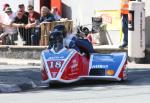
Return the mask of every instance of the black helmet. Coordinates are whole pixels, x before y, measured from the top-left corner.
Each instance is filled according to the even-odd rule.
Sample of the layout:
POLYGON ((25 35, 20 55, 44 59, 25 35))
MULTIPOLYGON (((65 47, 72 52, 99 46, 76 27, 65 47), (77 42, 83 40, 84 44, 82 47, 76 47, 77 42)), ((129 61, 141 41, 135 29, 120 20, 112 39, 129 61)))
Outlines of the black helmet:
POLYGON ((87 27, 83 27, 82 30, 82 32, 84 32, 86 36, 89 34, 89 29, 87 27))
POLYGON ((57 31, 62 32, 63 37, 66 37, 67 31, 65 27, 66 26, 59 24, 61 25, 57 25, 55 26, 53 31, 57 31))
POLYGON ((88 28, 87 27, 79 26, 77 28, 77 35, 78 37, 83 39, 84 37, 88 37, 87 36, 90 32, 88 28))
POLYGON ((58 31, 55 31, 51 33, 54 37, 54 41, 57 43, 63 43, 63 37, 62 32, 58 31))
POLYGON ((48 46, 49 49, 53 47, 55 44, 59 43, 63 44, 63 37, 62 32, 58 31, 54 31, 50 34, 49 39, 49 48, 48 46))

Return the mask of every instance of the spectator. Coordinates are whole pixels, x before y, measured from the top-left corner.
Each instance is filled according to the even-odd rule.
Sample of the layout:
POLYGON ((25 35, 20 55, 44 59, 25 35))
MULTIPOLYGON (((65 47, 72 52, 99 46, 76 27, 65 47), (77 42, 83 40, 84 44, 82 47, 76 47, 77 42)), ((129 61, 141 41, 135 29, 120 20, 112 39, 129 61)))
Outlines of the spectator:
POLYGON ((34 7, 31 5, 29 5, 28 8, 29 14, 28 18, 30 25, 32 23, 36 23, 37 19, 38 21, 40 17, 40 14, 38 12, 34 11, 34 7))
POLYGON ((10 5, 6 3, 5 5, 4 3, 3 10, 4 12, 6 8, 9 7, 10 7, 10 5))
POLYGON ((19 10, 17 11, 22 11, 24 15, 28 17, 29 13, 25 11, 25 7, 24 4, 19 4, 18 6, 19 10))
POLYGON ((21 36, 24 42, 25 40, 26 44, 26 45, 30 45, 31 43, 31 37, 28 32, 28 29, 23 28, 28 24, 28 17, 25 15, 24 15, 22 11, 18 11, 14 21, 12 24, 13 27, 15 27, 19 28, 19 31, 21 36))
POLYGON ((51 12, 54 16, 55 20, 58 21, 62 18, 58 13, 58 8, 54 7, 51 9, 51 12))
POLYGON ((3 5, 3 11, 4 12, 0 13, 0 21, 1 23, 5 20, 6 16, 7 18, 8 16, 5 11, 6 8, 11 6, 8 5, 10 4, 7 4, 7 3, 3 5))
POLYGON ((6 7, 8 8, 5 8, 5 12, 6 14, 4 19, 2 25, 4 32, 0 35, 0 39, 1 39, 6 42, 3 44, 10 45, 14 45, 15 43, 13 42, 17 40, 17 32, 16 28, 12 27, 11 28, 11 23, 14 21, 15 15, 12 11, 10 7, 6 7))
POLYGON ((40 23, 45 22, 50 22, 55 21, 54 16, 54 15, 49 12, 50 10, 45 6, 44 5, 41 9, 41 12, 40 23))
MULTIPOLYGON (((1 27, 5 25, 2 25, 4 21, 3 19, 7 16, 5 12, 5 9, 8 7, 10 7, 9 4, 7 4, 7 3, 3 5, 3 11, 4 12, 0 13, 0 34, 1 34, 5 31, 3 31, 3 27, 1 27)), ((7 44, 3 41, 5 41, 3 36, 3 40, 0 40, 0 44, 7 44)), ((1 35, 1 36, 2 36, 3 35, 1 35)))
POLYGON ((31 45, 38 45, 39 43, 39 37, 38 32, 37 34, 34 28, 36 24, 36 23, 39 19, 40 18, 40 14, 35 11, 34 12, 34 7, 31 5, 29 5, 28 8, 29 13, 28 18, 28 23, 25 27, 26 29, 30 29, 31 39, 31 45))
MULTIPOLYGON (((36 30, 35 31, 36 35, 39 35, 37 36, 41 37, 41 32, 40 25, 44 23, 45 22, 50 22, 55 21, 53 14, 51 14, 49 9, 45 6, 42 6, 41 11, 41 16, 39 20, 37 21, 36 26, 36 30)), ((39 39, 40 41, 40 37, 39 39)))
MULTIPOLYGON (((0 15, 0 34, 3 33, 3 29, 2 25, 4 20, 3 19, 7 16, 5 12, 5 9, 8 7, 10 7, 10 5, 6 3, 6 4, 3 5, 3 11, 0 15)), ((3 41, 5 40, 2 41, 1 39, 0 41, 3 45, 5 43, 3 41)))
POLYGON ((129 7, 129 1, 131 0, 121 0, 121 11, 122 25, 122 31, 124 35, 123 40, 123 41, 122 45, 118 46, 121 48, 124 48, 128 46, 128 17, 129 9, 128 11, 129 7))

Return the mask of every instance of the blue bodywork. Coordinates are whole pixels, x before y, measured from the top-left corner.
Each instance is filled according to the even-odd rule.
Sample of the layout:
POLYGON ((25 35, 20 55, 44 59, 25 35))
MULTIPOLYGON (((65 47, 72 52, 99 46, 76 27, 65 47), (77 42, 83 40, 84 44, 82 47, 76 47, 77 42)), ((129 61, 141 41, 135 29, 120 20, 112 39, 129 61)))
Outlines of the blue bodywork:
POLYGON ((109 69, 110 71, 110 69, 114 71, 114 73, 115 71, 114 76, 119 69, 121 72, 121 69, 125 63, 127 58, 127 57, 126 53, 117 53, 105 54, 101 54, 95 53, 91 55, 89 68, 90 72, 89 70, 89 75, 94 76, 107 76, 106 71, 107 70, 109 69))

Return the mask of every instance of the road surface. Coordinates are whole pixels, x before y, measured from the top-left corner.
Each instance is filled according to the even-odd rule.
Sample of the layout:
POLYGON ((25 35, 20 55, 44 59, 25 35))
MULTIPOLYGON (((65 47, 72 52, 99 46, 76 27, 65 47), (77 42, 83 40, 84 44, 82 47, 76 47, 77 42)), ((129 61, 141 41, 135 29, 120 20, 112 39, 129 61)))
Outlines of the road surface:
MULTIPOLYGON (((40 76, 39 68, 33 68, 29 67, 21 68, 17 66, 13 67, 10 67, 14 69, 11 69, 7 66, 3 66, 3 70, 7 68, 8 68, 7 72, 11 70, 11 73, 13 70, 18 71, 16 70, 22 71, 23 76, 25 76, 33 80, 37 84, 37 88, 34 89, 21 92, 11 93, 4 93, 0 94, 0 103, 149 103, 150 101, 150 65, 146 64, 142 64, 144 65, 130 65, 129 69, 129 73, 128 80, 124 82, 114 82, 96 81, 92 81, 88 80, 84 81, 80 81, 72 84, 63 84, 59 85, 57 84, 50 87, 40 84, 40 82, 36 82, 40 80, 40 76)), ((13 75, 17 75, 13 71, 13 75)), ((2 68, 1 65, 0 68, 2 68)))

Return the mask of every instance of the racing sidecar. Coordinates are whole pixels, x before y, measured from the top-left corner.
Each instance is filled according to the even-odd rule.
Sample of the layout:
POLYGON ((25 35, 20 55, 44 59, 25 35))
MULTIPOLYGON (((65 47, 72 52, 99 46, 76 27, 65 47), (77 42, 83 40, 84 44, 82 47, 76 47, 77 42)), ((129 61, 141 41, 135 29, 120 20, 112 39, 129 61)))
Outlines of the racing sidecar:
POLYGON ((41 68, 42 82, 47 83, 57 82, 68 83, 74 82, 79 80, 82 78, 91 78, 116 81, 119 81, 127 79, 127 70, 126 66, 127 62, 127 54, 124 52, 120 53, 102 54, 97 53, 93 53, 88 57, 85 55, 80 53, 73 49, 68 49, 64 47, 62 49, 57 52, 53 48, 42 51, 41 56, 41 60, 42 64, 41 68))

